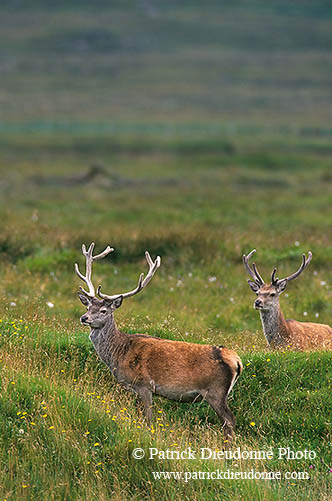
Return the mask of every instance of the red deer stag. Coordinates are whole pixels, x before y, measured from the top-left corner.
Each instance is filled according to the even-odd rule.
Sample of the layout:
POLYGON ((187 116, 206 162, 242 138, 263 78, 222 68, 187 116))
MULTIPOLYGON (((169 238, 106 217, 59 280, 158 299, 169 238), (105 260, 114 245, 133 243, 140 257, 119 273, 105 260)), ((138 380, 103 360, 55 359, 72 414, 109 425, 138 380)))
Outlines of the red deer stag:
POLYGON ((99 357, 108 366, 118 382, 135 392, 143 403, 145 416, 150 424, 152 416, 152 395, 156 394, 172 400, 184 402, 194 402, 204 398, 215 411, 223 424, 225 438, 231 436, 235 423, 235 419, 227 404, 227 398, 242 369, 242 364, 239 357, 234 351, 221 347, 168 340, 141 334, 127 334, 118 330, 113 315, 114 311, 121 306, 123 299, 135 295, 147 286, 160 265, 160 256, 153 262, 148 252, 144 253, 150 269, 146 276, 140 275, 137 287, 130 292, 112 295, 102 294, 100 285, 97 290, 97 297, 91 279, 93 261, 103 258, 114 250, 108 246, 101 254, 93 256, 94 242, 88 249, 83 245, 82 250, 86 260, 86 273, 84 277, 75 263, 76 274, 87 284, 87 291, 80 287, 79 299, 87 307, 87 311, 81 318, 81 323, 90 327, 90 338, 99 357))
POLYGON ((246 269, 253 280, 248 280, 251 290, 257 294, 257 298, 254 303, 254 308, 259 310, 265 336, 269 346, 272 348, 289 348, 301 350, 328 349, 332 349, 332 329, 329 325, 307 322, 301 322, 291 319, 285 319, 279 304, 279 296, 286 288, 288 282, 297 278, 309 264, 312 258, 312 254, 309 250, 308 258, 303 254, 301 267, 294 273, 283 279, 276 278, 276 267, 272 272, 270 284, 265 284, 254 262, 251 269, 249 263, 249 259, 256 251, 254 248, 247 256, 243 254, 243 261, 246 269))

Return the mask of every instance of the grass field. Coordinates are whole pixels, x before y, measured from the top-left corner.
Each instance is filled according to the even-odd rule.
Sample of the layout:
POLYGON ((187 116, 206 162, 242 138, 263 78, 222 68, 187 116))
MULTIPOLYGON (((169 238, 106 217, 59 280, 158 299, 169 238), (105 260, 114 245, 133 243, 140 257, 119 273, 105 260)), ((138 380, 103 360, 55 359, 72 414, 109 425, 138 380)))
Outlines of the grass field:
POLYGON ((330 26, 332 12, 327 2, 233 2, 231 7, 211 0, 204 12, 199 2, 118 2, 93 6, 68 2, 3 3, 0 9, 1 75, 0 94, 0 297, 0 500, 183 499, 193 501, 220 499, 259 500, 332 499, 331 416, 332 357, 330 352, 302 353, 268 351, 240 256, 256 247, 259 267, 266 281, 276 264, 281 277, 298 268, 302 252, 313 251, 313 261, 300 279, 291 284, 280 301, 286 317, 331 324, 332 190, 331 67, 327 64, 332 42, 330 26), (134 460, 131 452, 136 448, 181 449, 224 448, 222 431, 214 412, 205 404, 188 405, 155 398, 153 429, 148 428, 136 406, 134 396, 117 385, 106 367, 100 362, 79 319, 84 310, 77 298, 78 280, 74 273, 74 261, 83 264, 80 247, 94 241, 99 251, 110 244, 116 251, 94 267, 95 283, 111 294, 132 288, 145 267, 144 250, 162 257, 162 266, 145 292, 125 302, 115 316, 122 331, 146 333, 165 338, 228 346, 238 351, 246 367, 229 400, 238 423, 233 448, 276 451, 273 460, 134 460), (253 468, 261 472, 309 472, 309 480, 155 480, 152 471, 249 471, 253 468), (316 451, 316 459, 291 460, 277 459, 278 447, 316 451), (99 174, 87 184, 79 180, 94 164, 102 167, 99 174))

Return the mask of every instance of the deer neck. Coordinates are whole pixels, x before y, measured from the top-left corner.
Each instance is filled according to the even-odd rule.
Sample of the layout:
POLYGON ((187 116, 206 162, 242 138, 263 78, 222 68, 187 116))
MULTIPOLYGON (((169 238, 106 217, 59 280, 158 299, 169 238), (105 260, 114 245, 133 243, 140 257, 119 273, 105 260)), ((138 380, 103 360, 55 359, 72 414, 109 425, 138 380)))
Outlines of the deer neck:
POLYGON ((128 342, 128 335, 120 332, 117 328, 115 321, 111 319, 100 329, 91 329, 90 336, 89 336, 97 353, 101 359, 110 369, 116 376, 116 371, 121 355, 126 352, 126 346, 128 342))
POLYGON ((279 304, 275 307, 267 311, 262 310, 260 313, 263 329, 264 334, 269 345, 273 347, 280 347, 289 344, 290 333, 289 332, 289 328, 283 314, 279 304))

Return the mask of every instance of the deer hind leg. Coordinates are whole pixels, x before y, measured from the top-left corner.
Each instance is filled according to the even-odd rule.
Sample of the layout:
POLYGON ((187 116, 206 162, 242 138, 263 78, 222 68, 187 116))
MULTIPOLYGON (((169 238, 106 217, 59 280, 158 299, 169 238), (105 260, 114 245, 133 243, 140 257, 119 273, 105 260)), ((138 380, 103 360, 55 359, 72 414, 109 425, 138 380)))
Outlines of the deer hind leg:
POLYGON ((223 430, 225 439, 230 440, 233 434, 233 431, 235 427, 235 418, 233 414, 229 408, 227 402, 227 392, 221 391, 219 389, 215 390, 209 390, 205 396, 205 399, 214 410, 223 424, 223 430))
POLYGON ((139 387, 134 389, 137 393, 140 401, 143 405, 143 411, 146 418, 148 424, 150 424, 152 419, 152 393, 148 388, 144 387, 139 387))

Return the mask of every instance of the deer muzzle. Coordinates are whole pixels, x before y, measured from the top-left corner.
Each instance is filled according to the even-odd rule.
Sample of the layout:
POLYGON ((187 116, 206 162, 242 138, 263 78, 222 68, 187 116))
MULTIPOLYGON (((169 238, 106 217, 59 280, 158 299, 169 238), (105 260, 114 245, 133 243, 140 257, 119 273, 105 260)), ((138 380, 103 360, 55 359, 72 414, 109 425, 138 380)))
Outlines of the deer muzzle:
POLYGON ((91 322, 89 321, 89 317, 86 313, 85 315, 81 316, 80 320, 83 325, 90 325, 91 322))
POLYGON ((263 301, 260 299, 256 299, 254 303, 254 308, 257 309, 262 309, 263 307, 263 301))

